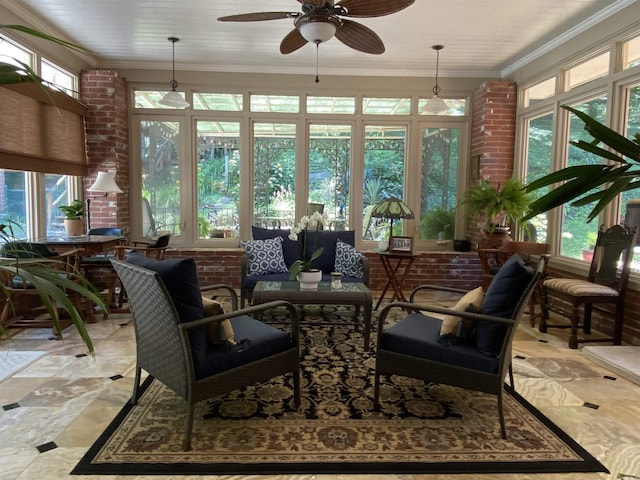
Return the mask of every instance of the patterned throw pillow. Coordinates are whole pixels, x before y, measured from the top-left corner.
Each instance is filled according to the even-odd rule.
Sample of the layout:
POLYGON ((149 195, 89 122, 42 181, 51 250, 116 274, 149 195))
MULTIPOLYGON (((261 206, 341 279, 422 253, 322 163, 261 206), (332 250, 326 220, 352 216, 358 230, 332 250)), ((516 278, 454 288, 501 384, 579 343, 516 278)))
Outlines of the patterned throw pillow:
POLYGON ((240 243, 248 255, 249 259, 249 275, 258 275, 278 273, 286 273, 288 270, 284 260, 282 244, 283 240, 282 236, 277 238, 263 240, 241 241, 240 243))
POLYGON ((352 246, 338 239, 337 238, 334 271, 341 273, 345 276, 350 277, 362 278, 364 276, 363 267, 363 255, 352 246))

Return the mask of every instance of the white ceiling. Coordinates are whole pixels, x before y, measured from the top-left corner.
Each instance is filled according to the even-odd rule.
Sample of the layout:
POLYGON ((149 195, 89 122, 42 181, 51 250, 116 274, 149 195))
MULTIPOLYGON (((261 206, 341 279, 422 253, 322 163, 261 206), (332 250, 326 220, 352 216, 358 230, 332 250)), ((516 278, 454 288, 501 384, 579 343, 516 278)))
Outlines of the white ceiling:
MULTIPOLYGON (((279 73, 307 73, 315 71, 316 59, 315 46, 310 44, 287 56, 279 53, 281 39, 294 28, 292 19, 245 23, 218 22, 217 17, 242 13, 269 11, 301 11, 301 4, 295 0, 250 1, 246 0, 3 0, 4 5, 37 28, 55 27, 52 31, 96 52, 94 67, 170 69, 171 45, 166 37, 175 36, 181 39, 176 45, 176 69, 188 70, 279 73)), ((320 46, 319 59, 321 73, 333 75, 390 75, 433 76, 435 68, 435 52, 430 47, 437 43, 445 46, 440 55, 440 75, 445 76, 470 77, 503 77, 518 67, 625 7, 636 0, 448 0, 444 2, 416 0, 414 4, 400 12, 385 17, 354 19, 375 31, 385 43, 386 52, 381 55, 370 55, 350 49, 334 38, 320 46)))

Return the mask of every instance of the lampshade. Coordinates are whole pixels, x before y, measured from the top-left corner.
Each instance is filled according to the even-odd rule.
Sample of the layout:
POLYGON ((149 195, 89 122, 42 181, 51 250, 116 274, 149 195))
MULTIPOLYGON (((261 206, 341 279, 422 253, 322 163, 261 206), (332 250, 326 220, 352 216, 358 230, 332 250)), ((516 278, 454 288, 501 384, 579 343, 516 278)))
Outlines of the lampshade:
POLYGON ((168 39, 172 44, 172 79, 170 83, 171 90, 157 103, 176 108, 188 108, 190 105, 176 90, 179 84, 175 78, 175 43, 179 41, 179 38, 175 37, 168 37, 168 39))
POLYGON ((413 219, 414 215, 410 207, 409 207, 394 195, 383 200, 376 204, 372 211, 371 216, 378 218, 401 219, 413 219))
POLYGON ((99 172, 95 182, 86 190, 92 192, 101 192, 106 194, 111 193, 123 193, 116 183, 114 177, 110 173, 106 172, 99 172))
POLYGON ((438 114, 443 112, 449 110, 449 107, 443 99, 439 97, 440 87, 438 83, 439 69, 439 52, 445 47, 442 45, 435 45, 431 48, 436 51, 437 56, 436 63, 435 84, 432 90, 433 94, 432 98, 429 99, 422 108, 422 113, 429 114, 438 114))
POLYGON ((340 20, 336 16, 312 15, 306 16, 301 16, 294 24, 299 31, 303 38, 309 42, 318 44, 327 41, 332 38, 335 34, 337 27, 340 26, 340 20))

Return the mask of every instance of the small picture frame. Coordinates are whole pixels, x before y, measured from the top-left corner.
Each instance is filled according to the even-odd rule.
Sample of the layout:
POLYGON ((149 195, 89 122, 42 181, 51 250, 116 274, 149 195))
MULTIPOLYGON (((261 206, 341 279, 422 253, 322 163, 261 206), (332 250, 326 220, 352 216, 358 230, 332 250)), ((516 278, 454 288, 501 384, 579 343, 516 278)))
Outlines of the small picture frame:
POLYGON ((408 253, 412 253, 413 247, 413 237, 401 236, 394 236, 390 238, 389 251, 392 252, 408 253))

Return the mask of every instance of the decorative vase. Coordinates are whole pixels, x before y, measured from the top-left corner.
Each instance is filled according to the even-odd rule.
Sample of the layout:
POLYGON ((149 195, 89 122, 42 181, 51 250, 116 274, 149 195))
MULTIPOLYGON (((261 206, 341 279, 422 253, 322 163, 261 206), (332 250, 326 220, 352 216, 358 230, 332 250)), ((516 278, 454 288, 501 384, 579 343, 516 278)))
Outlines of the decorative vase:
POLYGON ((71 237, 82 236, 84 232, 84 219, 64 219, 64 225, 66 236, 71 237))
POLYGON ((502 248, 505 243, 512 241, 510 234, 510 227, 502 227, 498 226, 490 233, 485 231, 486 237, 480 240, 478 244, 478 248, 487 249, 485 248, 498 249, 502 248))
POLYGON ((305 272, 298 272, 297 278, 301 290, 317 290, 319 282, 322 280, 322 271, 315 269, 305 272))

